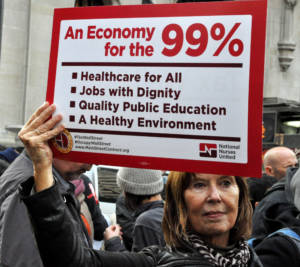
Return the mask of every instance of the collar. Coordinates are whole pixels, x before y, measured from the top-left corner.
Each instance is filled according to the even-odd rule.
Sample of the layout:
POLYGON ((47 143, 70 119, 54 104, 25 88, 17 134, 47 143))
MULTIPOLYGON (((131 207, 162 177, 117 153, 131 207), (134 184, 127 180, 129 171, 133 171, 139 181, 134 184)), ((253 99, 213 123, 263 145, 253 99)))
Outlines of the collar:
POLYGON ((159 201, 154 201, 143 204, 139 207, 137 209, 134 213, 134 216, 137 217, 142 213, 148 210, 158 208, 162 208, 164 207, 164 203, 163 200, 157 200, 159 201))

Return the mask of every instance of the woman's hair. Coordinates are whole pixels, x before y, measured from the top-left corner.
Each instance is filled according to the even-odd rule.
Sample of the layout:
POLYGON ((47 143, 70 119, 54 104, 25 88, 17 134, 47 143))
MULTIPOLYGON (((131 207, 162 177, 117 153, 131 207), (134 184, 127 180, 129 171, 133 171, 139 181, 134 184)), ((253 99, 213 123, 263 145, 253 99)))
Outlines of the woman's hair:
POLYGON ((137 195, 126 192, 124 192, 125 196, 125 203, 126 207, 134 211, 135 210, 140 206, 141 206, 144 200, 149 199, 154 196, 159 194, 161 193, 158 193, 150 195, 137 195))
MULTIPOLYGON (((164 215, 162 223, 165 241, 169 245, 173 247, 179 247, 182 239, 186 240, 187 238, 188 214, 186 205, 184 199, 184 191, 187 189, 195 174, 186 172, 171 172, 169 175, 166 186, 166 198, 164 210, 164 215)), ((246 180, 235 175, 236 182, 239 188, 239 202, 238 215, 234 226, 230 232, 230 242, 233 243, 242 239, 247 239, 250 237, 252 226, 252 208, 249 197, 246 180)))

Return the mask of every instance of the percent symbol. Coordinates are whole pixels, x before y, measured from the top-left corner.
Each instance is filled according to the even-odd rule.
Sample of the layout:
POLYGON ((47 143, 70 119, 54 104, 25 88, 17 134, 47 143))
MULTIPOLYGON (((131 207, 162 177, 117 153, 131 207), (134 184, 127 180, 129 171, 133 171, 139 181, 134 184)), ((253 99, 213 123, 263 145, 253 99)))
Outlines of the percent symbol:
POLYGON ((215 24, 211 27, 211 31, 210 31, 211 36, 214 40, 218 41, 221 40, 224 36, 226 37, 223 39, 222 43, 218 47, 213 56, 219 56, 220 53, 222 52, 225 46, 229 42, 229 46, 228 49, 229 49, 229 53, 233 56, 237 57, 237 56, 240 56, 242 53, 244 49, 243 42, 240 39, 234 39, 229 42, 233 35, 236 32, 241 23, 235 23, 235 25, 231 28, 230 32, 225 36, 225 28, 224 25, 222 23, 217 23, 215 24))

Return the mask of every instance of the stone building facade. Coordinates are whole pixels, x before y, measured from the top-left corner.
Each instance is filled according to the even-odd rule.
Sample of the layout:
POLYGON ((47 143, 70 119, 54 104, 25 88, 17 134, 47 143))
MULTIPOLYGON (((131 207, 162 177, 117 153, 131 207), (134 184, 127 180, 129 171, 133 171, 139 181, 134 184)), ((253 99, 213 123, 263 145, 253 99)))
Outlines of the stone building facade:
MULTIPOLYGON (((1 43, 0 52, 0 144, 9 145, 17 145, 16 133, 20 126, 24 124, 30 115, 45 99, 47 81, 53 12, 54 8, 73 7, 75 0, 0 0, 0 39, 1 43)), ((264 95, 264 110, 268 113, 275 114, 275 133, 285 133, 296 134, 299 128, 294 129, 289 126, 281 127, 281 123, 285 120, 300 120, 300 27, 296 26, 300 19, 300 4, 298 0, 268 0, 267 32, 265 64, 264 95)), ((150 3, 150 0, 104 0, 98 2, 115 5, 150 3)), ((174 0, 154 0, 154 4, 169 3, 174 3, 174 0)), ((275 137, 279 140, 271 141, 284 144, 284 137, 275 137)), ((81 0, 80 3, 89 2, 94 0, 81 0)))

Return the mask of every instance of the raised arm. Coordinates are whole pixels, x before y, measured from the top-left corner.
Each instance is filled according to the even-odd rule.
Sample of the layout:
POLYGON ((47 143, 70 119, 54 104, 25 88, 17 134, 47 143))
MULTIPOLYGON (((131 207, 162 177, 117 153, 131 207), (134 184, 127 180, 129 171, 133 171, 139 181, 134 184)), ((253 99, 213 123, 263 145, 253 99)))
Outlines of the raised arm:
POLYGON ((53 138, 57 135, 64 130, 64 126, 60 125, 56 126, 62 119, 62 115, 57 115, 50 118, 55 110, 55 105, 51 105, 47 102, 40 107, 35 112, 24 126, 19 133, 19 138, 23 143, 33 163, 34 172, 35 188, 37 192, 41 191, 48 188, 53 185, 54 182, 52 172, 52 165, 53 155, 51 150, 48 144, 48 141, 53 138))
POLYGON ((96 251, 88 248, 76 230, 74 223, 71 218, 71 212, 68 208, 68 203, 73 200, 70 194, 61 195, 58 183, 55 183, 52 172, 52 166, 53 154, 47 142, 61 132, 65 128, 61 125, 57 125, 62 119, 62 115, 57 115, 50 118, 55 110, 55 106, 44 103, 32 116, 20 132, 19 136, 33 162, 34 170, 34 180, 36 193, 32 194, 30 187, 27 182, 23 184, 22 197, 30 215, 40 253, 45 267, 50 267, 54 266, 59 267, 113 267, 117 266, 130 267, 150 267, 154 266, 152 257, 146 256, 144 254, 116 253, 112 253, 96 251))

